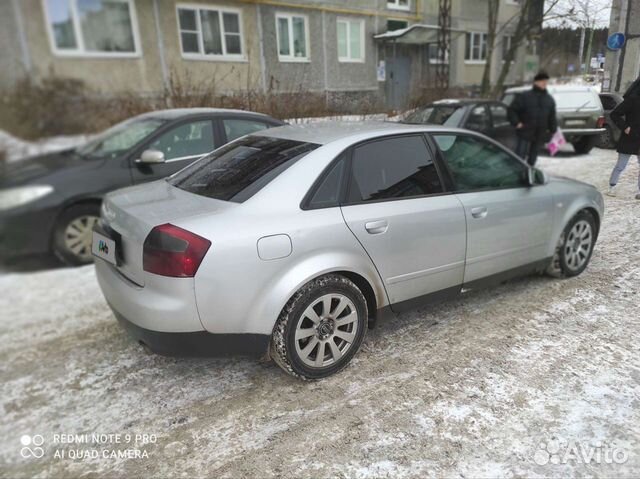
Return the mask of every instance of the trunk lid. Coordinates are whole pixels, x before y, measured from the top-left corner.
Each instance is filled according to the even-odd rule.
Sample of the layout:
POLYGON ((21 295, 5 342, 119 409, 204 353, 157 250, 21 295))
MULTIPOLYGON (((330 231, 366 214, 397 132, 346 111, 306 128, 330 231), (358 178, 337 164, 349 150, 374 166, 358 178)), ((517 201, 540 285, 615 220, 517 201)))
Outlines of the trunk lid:
POLYGON ((204 214, 220 212, 237 206, 236 204, 212 199, 186 192, 172 186, 163 179, 155 182, 123 189, 109 194, 104 201, 102 211, 102 220, 106 231, 113 236, 117 244, 118 270, 127 278, 140 286, 144 286, 143 255, 143 247, 146 237, 155 226, 167 223, 176 223, 186 218, 204 214))

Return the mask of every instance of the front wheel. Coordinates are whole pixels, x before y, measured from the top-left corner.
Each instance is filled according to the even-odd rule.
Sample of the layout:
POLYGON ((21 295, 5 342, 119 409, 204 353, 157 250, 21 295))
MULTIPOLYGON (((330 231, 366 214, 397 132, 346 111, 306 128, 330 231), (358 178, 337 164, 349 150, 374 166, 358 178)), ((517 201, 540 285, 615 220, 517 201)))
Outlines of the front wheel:
POLYGON ((559 240, 554 257, 551 263, 547 269, 547 274, 554 277, 571 277, 579 275, 585 270, 589 263, 593 252, 597 236, 596 222, 592 214, 587 211, 581 211, 567 224, 559 240))
POLYGON ((577 154, 587 154, 591 152, 595 145, 596 137, 590 136, 584 136, 577 140, 572 143, 574 149, 577 154))
POLYGON ((362 293, 355 284, 345 277, 338 275, 327 275, 311 281, 301 288, 289 301, 279 316, 273 332, 271 344, 271 356, 278 365, 289 374, 304 379, 320 379, 336 373, 347 365, 359 349, 366 333, 368 312, 366 301, 362 293))

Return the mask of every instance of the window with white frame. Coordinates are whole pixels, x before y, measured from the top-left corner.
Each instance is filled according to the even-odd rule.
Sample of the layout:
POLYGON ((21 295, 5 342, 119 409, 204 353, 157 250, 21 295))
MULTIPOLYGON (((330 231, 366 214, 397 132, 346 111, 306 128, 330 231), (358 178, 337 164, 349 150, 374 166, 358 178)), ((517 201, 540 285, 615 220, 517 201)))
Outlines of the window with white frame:
POLYGON ((513 41, 513 35, 506 35, 503 37, 502 46, 502 57, 503 61, 506 61, 507 56, 508 58, 508 53, 511 48, 513 41))
POLYGON ((485 62, 487 55, 487 33, 470 32, 466 34, 466 39, 465 60, 469 62, 485 62))
POLYGON ((53 50, 58 54, 80 55, 127 56, 137 56, 139 51, 136 20, 133 0, 44 0, 46 21, 50 33, 53 50))
POLYGON ((182 53, 184 57, 211 59, 221 58, 242 59, 244 54, 243 48, 241 11, 236 9, 203 6, 179 5, 177 9, 179 34, 182 53))
POLYGON ((302 15, 278 13, 276 16, 276 26, 277 38, 278 56, 280 61, 309 61, 308 17, 302 15))
POLYGON ((410 0, 387 0, 387 8, 391 9, 402 10, 409 10, 410 8, 410 0))
POLYGON ((365 24, 363 20, 356 20, 340 18, 337 21, 337 36, 338 58, 340 62, 364 62, 365 56, 365 24))

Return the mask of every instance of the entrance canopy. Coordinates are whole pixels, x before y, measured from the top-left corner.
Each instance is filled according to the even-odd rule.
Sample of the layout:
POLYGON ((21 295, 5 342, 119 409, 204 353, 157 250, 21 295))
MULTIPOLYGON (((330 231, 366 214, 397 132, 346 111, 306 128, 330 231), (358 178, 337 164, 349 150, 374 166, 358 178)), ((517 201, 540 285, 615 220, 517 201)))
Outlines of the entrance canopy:
MULTIPOLYGON (((400 44, 415 45, 433 44, 438 42, 438 32, 441 28, 437 25, 415 24, 406 28, 385 32, 380 34, 374 35, 373 39, 383 42, 392 42, 400 44)), ((451 29, 451 36, 452 40, 466 33, 466 30, 455 29, 451 29)))

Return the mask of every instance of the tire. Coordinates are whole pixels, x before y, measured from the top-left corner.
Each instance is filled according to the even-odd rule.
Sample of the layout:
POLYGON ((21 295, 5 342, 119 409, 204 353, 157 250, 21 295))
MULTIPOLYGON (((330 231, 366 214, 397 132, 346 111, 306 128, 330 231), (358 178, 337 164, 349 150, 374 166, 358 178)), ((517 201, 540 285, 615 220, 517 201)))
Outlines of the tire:
POLYGON ((592 213, 584 210, 578 213, 567 225, 563 231, 559 240, 554 257, 551 262, 546 271, 548 275, 558 278, 566 278, 580 275, 586 268, 590 261, 597 238, 598 233, 595 219, 592 213), (588 247, 586 247, 587 241, 588 237, 588 247))
POLYGON ((592 136, 584 136, 577 140, 572 143, 574 149, 577 154, 589 154, 594 147, 598 137, 592 136))
POLYGON ((68 265, 75 266, 87 264, 93 262, 91 251, 91 232, 95 223, 99 220, 100 205, 88 203, 68 207, 59 217, 54 228, 52 243, 52 249, 55 255, 63 262, 68 265))
POLYGON ((611 149, 615 148, 615 141, 613 132, 611 126, 605 126, 606 131, 599 136, 597 142, 597 147, 604 149, 611 149))
POLYGON ((320 379, 334 374, 343 369, 358 351, 366 334, 368 321, 368 312, 365 297, 355 284, 345 277, 338 275, 330 274, 311 281, 301 288, 289 301, 280 314, 273 331, 270 348, 271 356, 282 369, 293 376, 306 380, 320 379), (318 357, 323 350, 322 359, 318 357))

